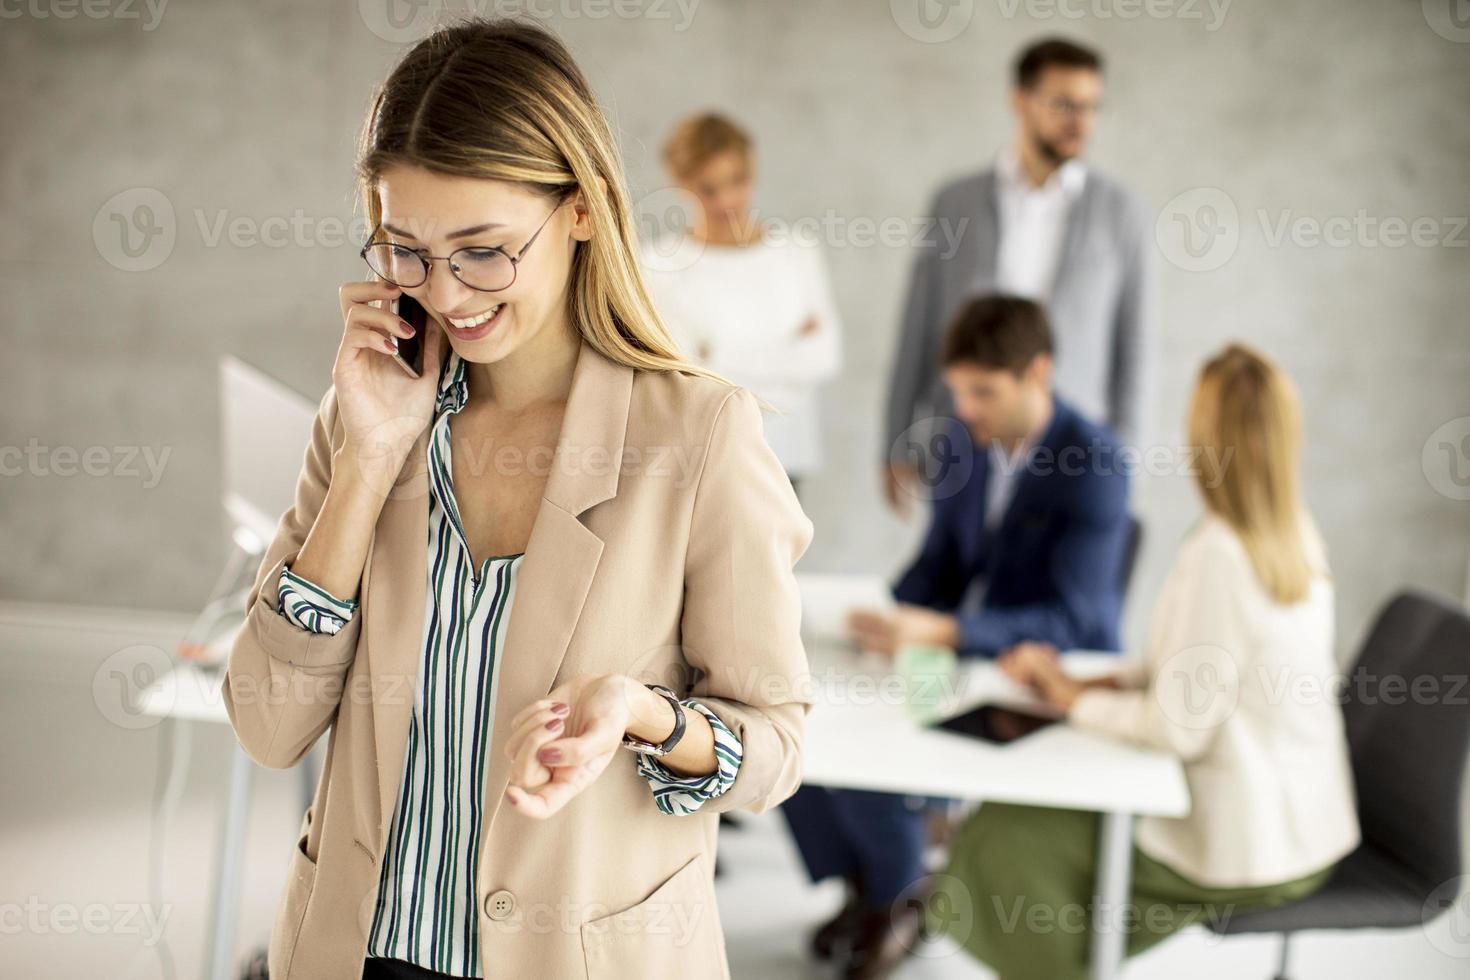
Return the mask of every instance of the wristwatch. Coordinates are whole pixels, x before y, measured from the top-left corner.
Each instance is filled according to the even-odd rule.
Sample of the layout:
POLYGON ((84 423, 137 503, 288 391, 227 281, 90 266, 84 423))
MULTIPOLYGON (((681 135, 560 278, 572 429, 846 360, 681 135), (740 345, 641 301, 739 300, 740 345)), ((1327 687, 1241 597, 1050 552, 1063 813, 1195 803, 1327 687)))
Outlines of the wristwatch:
POLYGON ((668 700, 674 709, 675 719, 674 727, 670 735, 662 743, 656 744, 625 734, 621 744, 625 748, 639 754, 656 757, 662 756, 672 751, 684 734, 686 724, 683 706, 678 697, 672 690, 662 685, 654 684, 646 684, 648 688, 668 700))

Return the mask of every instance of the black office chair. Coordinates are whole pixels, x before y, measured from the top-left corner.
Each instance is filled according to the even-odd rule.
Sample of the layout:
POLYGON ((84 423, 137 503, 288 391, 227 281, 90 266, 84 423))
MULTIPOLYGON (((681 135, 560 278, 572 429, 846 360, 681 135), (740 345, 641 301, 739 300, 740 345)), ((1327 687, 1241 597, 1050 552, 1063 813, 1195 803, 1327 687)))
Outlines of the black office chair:
POLYGON ((1362 843, 1340 863, 1325 887, 1304 900, 1268 909, 1238 913, 1214 928, 1221 934, 1273 932, 1283 936, 1277 980, 1286 980, 1291 935, 1303 930, 1418 927, 1431 921, 1452 905, 1456 895, 1444 893, 1462 873, 1459 804, 1470 740, 1470 690, 1464 682, 1470 670, 1470 618, 1462 607, 1426 595, 1406 592, 1394 598, 1379 615, 1354 666, 1343 707, 1356 788, 1362 843), (1433 696, 1413 696, 1415 682, 1429 685, 1433 696), (1399 678, 1390 690, 1383 686, 1384 678, 1399 678))

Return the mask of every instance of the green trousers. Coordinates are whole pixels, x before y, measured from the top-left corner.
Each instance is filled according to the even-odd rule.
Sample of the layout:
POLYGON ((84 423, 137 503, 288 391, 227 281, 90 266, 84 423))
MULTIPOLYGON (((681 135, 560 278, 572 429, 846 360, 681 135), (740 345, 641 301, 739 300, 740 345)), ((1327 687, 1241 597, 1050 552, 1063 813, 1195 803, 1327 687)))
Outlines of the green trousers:
MULTIPOLYGON (((934 876, 933 890, 926 904, 926 929, 932 934, 944 931, 1004 980, 1067 980, 1086 977, 1091 941, 1100 816, 1091 812, 991 803, 982 805, 957 833, 945 873, 934 876)), ((1238 910, 1281 904, 1303 898, 1320 888, 1331 874, 1330 867, 1301 879, 1276 885, 1239 888, 1209 888, 1190 881, 1134 847, 1131 892, 1122 917, 1128 955, 1136 955, 1189 925, 1225 921, 1238 910)))

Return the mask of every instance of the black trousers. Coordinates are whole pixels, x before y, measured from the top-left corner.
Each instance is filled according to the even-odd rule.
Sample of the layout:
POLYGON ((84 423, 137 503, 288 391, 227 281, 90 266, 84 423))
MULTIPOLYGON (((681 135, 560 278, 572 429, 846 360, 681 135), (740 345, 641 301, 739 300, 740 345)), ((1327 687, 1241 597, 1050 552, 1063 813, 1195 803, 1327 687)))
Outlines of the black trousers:
POLYGON ((461 980, 451 975, 433 971, 405 961, 393 958, 369 957, 365 959, 362 980, 461 980))

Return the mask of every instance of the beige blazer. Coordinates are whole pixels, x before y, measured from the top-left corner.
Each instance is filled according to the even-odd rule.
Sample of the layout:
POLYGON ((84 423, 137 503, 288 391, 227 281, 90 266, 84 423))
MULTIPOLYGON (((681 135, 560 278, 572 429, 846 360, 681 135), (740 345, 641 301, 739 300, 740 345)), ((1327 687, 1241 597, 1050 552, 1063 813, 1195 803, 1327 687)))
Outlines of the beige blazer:
POLYGON ((1208 513, 1185 541, 1155 605, 1144 657, 1125 668, 1121 678, 1132 690, 1091 689, 1080 696, 1069 714, 1074 724, 1173 753, 1181 758, 1193 803, 1185 818, 1142 818, 1137 827, 1137 844, 1143 851, 1199 884, 1227 888, 1281 884, 1321 870, 1350 852, 1359 841, 1353 782, 1335 678, 1339 676, 1333 653, 1334 598, 1321 539, 1308 517, 1304 534, 1314 566, 1320 570, 1306 599, 1288 606, 1274 600, 1260 585, 1242 541, 1226 522, 1208 513))
MULTIPOLYGON (((775 457, 763 439, 760 409, 750 391, 675 373, 638 371, 618 364, 583 343, 575 368, 557 451, 525 554, 498 675, 478 868, 481 965, 488 978, 548 977, 611 980, 729 976, 712 883, 718 811, 775 807, 799 786, 802 727, 811 704, 794 567, 814 533, 775 457), (510 765, 504 751, 513 715, 571 676, 620 671, 700 697, 743 741, 743 760, 731 789, 689 817, 660 813, 631 753, 622 752, 597 781, 552 818, 539 822, 502 806, 510 765)), ((312 803, 304 815, 270 939, 271 980, 359 980, 390 816, 398 794, 420 660, 427 581, 427 429, 416 441, 376 524, 361 584, 357 614, 335 636, 302 631, 276 612, 278 575, 298 553, 323 501, 342 432, 333 389, 323 397, 294 498, 259 569, 246 621, 232 649, 223 688, 229 716, 245 752, 265 767, 291 767, 327 731, 326 763, 312 803)))

